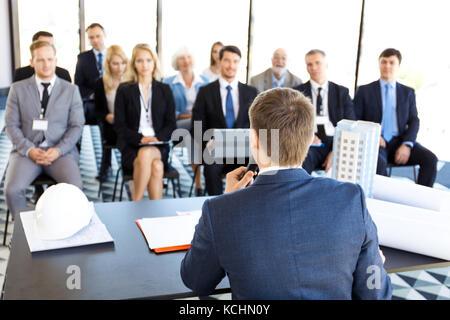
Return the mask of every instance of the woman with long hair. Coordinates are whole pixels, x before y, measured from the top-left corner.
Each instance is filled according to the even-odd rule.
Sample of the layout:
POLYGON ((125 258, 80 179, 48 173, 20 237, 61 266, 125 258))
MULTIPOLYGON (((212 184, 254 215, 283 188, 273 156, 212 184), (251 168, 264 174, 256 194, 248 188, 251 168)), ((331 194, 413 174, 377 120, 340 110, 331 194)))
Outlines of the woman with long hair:
POLYGON ((208 78, 210 82, 214 81, 218 79, 221 73, 220 68, 219 57, 219 53, 222 48, 223 48, 223 44, 219 41, 213 44, 211 48, 210 59, 210 66, 204 70, 202 74, 208 78))
POLYGON ((158 58, 147 44, 139 44, 134 47, 129 65, 130 81, 120 85, 117 91, 115 103, 115 128, 118 136, 117 143, 122 155, 122 167, 125 173, 132 173, 134 185, 132 192, 132 200, 142 200, 146 189, 150 200, 162 198, 164 168, 168 166, 169 145, 164 143, 168 142, 171 138, 172 133, 176 128, 174 99, 170 87, 159 81, 160 77, 158 58))
POLYGON ((96 178, 103 182, 106 178, 107 172, 111 165, 111 148, 105 148, 104 145, 115 146, 117 138, 113 127, 114 123, 114 105, 117 88, 124 79, 124 76, 127 69, 128 58, 121 47, 117 45, 112 45, 107 50, 104 62, 104 71, 103 76, 98 79, 95 90, 95 106, 96 116, 99 125, 102 138, 102 143, 103 147, 102 158, 99 176, 96 178))

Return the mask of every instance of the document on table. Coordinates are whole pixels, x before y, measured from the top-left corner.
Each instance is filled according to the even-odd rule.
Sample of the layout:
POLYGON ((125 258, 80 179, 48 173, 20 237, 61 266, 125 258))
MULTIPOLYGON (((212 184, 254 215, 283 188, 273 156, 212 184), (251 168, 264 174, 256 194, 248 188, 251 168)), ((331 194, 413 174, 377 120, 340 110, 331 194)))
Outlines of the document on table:
POLYGON ((438 258, 446 260, 450 260, 450 215, 436 211, 368 198, 366 200, 368 210, 373 220, 377 227, 379 243, 384 246, 416 253, 438 258))
POLYGON ((26 212, 21 212, 20 215, 25 235, 29 246, 30 252, 34 252, 65 248, 89 245, 94 244, 110 242, 114 241, 106 227, 99 218, 96 213, 94 213, 89 225, 84 228, 74 235, 66 239, 54 240, 44 240, 40 239, 35 228, 34 211, 28 211, 26 212))
POLYGON ((189 248, 195 232, 195 228, 201 216, 201 210, 200 213, 194 211, 192 212, 183 212, 176 216, 152 218, 144 218, 136 221, 144 236, 150 249, 158 253, 190 249, 189 248))
POLYGON ((375 199, 397 203, 415 207, 443 212, 450 213, 450 192, 435 189, 415 184, 414 182, 407 181, 386 177, 379 175, 375 175, 373 185, 373 198, 375 199))

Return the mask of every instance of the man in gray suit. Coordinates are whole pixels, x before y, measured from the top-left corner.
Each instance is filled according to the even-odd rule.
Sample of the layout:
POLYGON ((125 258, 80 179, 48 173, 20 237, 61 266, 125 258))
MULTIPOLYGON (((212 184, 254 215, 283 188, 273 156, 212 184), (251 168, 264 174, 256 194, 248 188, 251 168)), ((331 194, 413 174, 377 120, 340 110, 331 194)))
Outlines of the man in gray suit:
POLYGON ((5 131, 13 145, 9 160, 5 181, 6 201, 13 217, 21 211, 28 210, 25 193, 27 188, 38 175, 44 173, 55 179, 58 183, 63 182, 75 185, 81 189, 82 183, 79 167, 79 155, 76 145, 81 136, 85 120, 83 111, 82 102, 78 88, 74 85, 57 77, 55 73, 56 67, 56 51, 53 45, 45 41, 36 41, 30 47, 32 57, 31 64, 36 74, 29 78, 12 84, 6 104, 5 125, 5 131))
POLYGON ((273 53, 272 62, 272 67, 261 73, 251 78, 250 82, 249 84, 257 88, 258 92, 262 92, 271 88, 284 87, 292 88, 293 87, 302 84, 302 80, 287 70, 286 66, 287 62, 287 54, 284 48, 279 48, 273 53))

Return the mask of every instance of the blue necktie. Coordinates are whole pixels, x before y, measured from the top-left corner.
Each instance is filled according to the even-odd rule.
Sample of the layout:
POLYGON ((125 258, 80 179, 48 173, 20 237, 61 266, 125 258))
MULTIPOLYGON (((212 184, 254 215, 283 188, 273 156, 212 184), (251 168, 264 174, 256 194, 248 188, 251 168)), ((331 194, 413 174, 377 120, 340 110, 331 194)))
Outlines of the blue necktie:
POLYGON ((226 117, 225 115, 226 123, 228 128, 233 128, 235 120, 234 110, 232 97, 231 94, 232 87, 229 84, 226 88, 228 91, 226 99, 226 117))
POLYGON ((392 139, 393 125, 393 99, 391 87, 389 84, 385 84, 385 104, 383 112, 382 125, 382 129, 383 133, 382 135, 385 141, 388 142, 392 139))
POLYGON ((103 71, 102 68, 102 62, 103 62, 102 60, 103 56, 101 52, 98 55, 98 68, 100 76, 102 76, 103 71))

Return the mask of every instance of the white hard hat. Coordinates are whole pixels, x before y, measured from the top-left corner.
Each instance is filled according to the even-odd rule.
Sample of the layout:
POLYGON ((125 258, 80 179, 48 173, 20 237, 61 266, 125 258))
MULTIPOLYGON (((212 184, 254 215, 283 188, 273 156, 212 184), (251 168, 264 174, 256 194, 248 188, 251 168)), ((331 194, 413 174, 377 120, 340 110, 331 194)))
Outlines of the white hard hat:
POLYGON ((92 217, 94 210, 93 206, 81 190, 77 187, 73 185, 65 183, 61 183, 48 187, 37 202, 34 215, 35 221, 35 226, 38 236, 44 240, 54 240, 67 238, 73 235, 88 225, 92 217))

